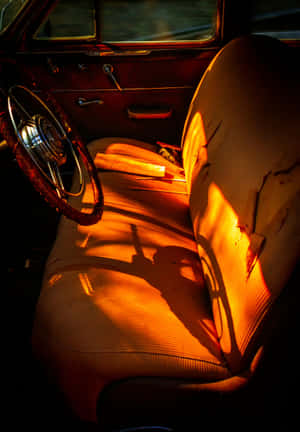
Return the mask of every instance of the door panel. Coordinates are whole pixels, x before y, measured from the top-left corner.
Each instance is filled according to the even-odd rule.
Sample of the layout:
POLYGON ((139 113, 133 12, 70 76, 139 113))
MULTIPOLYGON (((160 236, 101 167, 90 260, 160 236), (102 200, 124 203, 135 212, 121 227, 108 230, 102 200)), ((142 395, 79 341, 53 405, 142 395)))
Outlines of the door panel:
POLYGON ((51 91, 58 101, 71 117, 79 130, 88 141, 96 137, 111 136, 126 136, 154 142, 158 140, 179 145, 182 130, 188 106, 196 86, 211 60, 216 53, 216 49, 181 52, 176 55, 174 51, 166 52, 154 52, 141 56, 123 56, 93 57, 83 54, 42 54, 20 53, 17 64, 24 83, 38 91, 43 90, 51 91), (137 119, 127 114, 130 107, 138 107, 145 110, 157 110, 168 107, 172 113, 171 117, 164 119, 137 119), (114 76, 123 91, 120 91, 109 75, 104 72, 103 67, 106 63, 112 66, 114 76), (103 104, 89 104, 81 108, 78 103, 79 98, 83 98, 88 101, 99 98, 103 104))
POLYGON ((86 91, 80 92, 72 91, 68 93, 63 92, 55 93, 57 99, 75 121, 81 132, 90 138, 102 136, 125 136, 150 141, 160 140, 171 143, 178 142, 188 103, 191 97, 192 93, 191 89, 172 89, 168 90, 126 90, 121 93, 117 91, 86 91), (154 108, 169 106, 172 113, 170 118, 162 119, 138 119, 130 118, 128 111, 131 107, 154 108), (84 96, 87 100, 100 98, 104 103, 101 105, 89 105, 84 108, 79 107, 77 102, 78 98, 84 96))

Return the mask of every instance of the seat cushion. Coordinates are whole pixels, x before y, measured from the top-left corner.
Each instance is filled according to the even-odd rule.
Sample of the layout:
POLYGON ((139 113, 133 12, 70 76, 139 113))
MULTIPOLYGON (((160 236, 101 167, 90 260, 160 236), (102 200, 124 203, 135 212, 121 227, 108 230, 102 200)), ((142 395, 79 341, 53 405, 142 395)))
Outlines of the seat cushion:
MULTIPOLYGON (((208 292, 205 286, 190 221, 185 181, 173 167, 176 180, 157 179, 112 171, 101 171, 101 179, 103 184, 105 205, 102 221, 90 227, 80 226, 62 216, 54 246, 47 263, 41 296, 38 303, 33 335, 33 344, 36 354, 42 358, 66 395, 76 413, 86 420, 95 420, 97 398, 103 386, 113 381, 130 377, 148 376, 189 378, 202 382, 221 380, 230 376, 221 352, 212 317, 208 292)), ((89 149, 94 159, 98 152, 115 152, 161 165, 168 163, 155 152, 155 147, 138 141, 111 138, 98 140, 90 144, 89 149)), ((82 206, 87 208, 91 205, 89 184, 82 200, 82 206)))

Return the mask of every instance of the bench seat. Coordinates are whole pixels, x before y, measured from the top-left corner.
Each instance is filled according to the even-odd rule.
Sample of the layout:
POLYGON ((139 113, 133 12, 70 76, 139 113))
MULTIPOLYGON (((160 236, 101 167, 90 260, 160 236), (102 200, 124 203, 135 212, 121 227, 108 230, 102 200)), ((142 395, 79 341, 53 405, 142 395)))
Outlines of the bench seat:
MULTIPOLYGON (((89 146, 92 157, 97 161, 97 154, 118 154, 166 167, 167 175, 163 178, 106 170, 99 173, 103 185, 105 206, 102 220, 91 227, 80 226, 62 216, 54 246, 48 260, 33 333, 33 345, 37 355, 52 373, 74 411, 83 419, 96 421, 99 396, 109 385, 146 377, 165 380, 184 380, 196 386, 199 393, 208 389, 218 394, 236 389, 253 375, 272 333, 272 322, 287 318, 277 310, 281 295, 299 259, 300 253, 300 177, 299 80, 285 61, 278 65, 278 58, 284 59, 286 48, 272 38, 248 37, 233 41, 219 52, 202 79, 191 103, 182 140, 183 162, 185 174, 158 154, 154 145, 124 138, 105 138, 93 141, 89 146)), ((88 210, 91 205, 91 192, 88 184, 79 206, 88 210)), ((150 409, 156 398, 153 392, 149 402, 150 409)))

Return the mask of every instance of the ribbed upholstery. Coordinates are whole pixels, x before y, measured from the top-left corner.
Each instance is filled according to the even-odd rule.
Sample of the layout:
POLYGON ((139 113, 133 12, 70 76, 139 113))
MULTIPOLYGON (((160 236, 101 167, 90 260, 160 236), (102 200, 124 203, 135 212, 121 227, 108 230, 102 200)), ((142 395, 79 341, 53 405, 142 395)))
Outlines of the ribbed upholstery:
MULTIPOLYGON (((208 293, 204 281, 191 226, 185 182, 145 178, 135 175, 105 170, 101 175, 105 199, 105 206, 102 221, 90 227, 80 226, 63 217, 60 223, 56 241, 46 266, 43 287, 38 306, 33 338, 34 347, 38 355, 53 373, 74 411, 83 419, 95 420, 97 397, 103 387, 112 381, 129 377, 146 376, 187 378, 203 382, 217 381, 229 377, 230 373, 223 358, 212 317, 208 293)), ((174 169, 156 152, 154 147, 139 141, 119 138, 108 138, 95 141, 88 146, 93 158, 99 152, 125 154, 174 169)), ((82 200, 82 207, 88 209, 93 197, 88 188, 82 200)), ((176 176, 180 181, 185 179, 181 176, 176 176)))
POLYGON ((183 144, 183 157, 190 193, 190 208, 197 245, 211 296, 214 318, 223 351, 233 371, 239 370, 245 361, 244 355, 259 336, 260 324, 284 286, 299 256, 300 246, 299 228, 300 152, 300 130, 299 79, 289 63, 285 63, 285 49, 277 41, 267 38, 242 38, 232 42, 219 53, 206 73, 195 94, 186 123, 183 144))
MULTIPOLYGON (((221 392, 227 387, 231 391, 249 378, 260 354, 265 328, 263 324, 274 302, 279 296, 299 257, 300 249, 299 214, 300 210, 299 189, 300 172, 299 83, 284 64, 285 50, 274 39, 249 37, 233 41, 220 52, 208 69, 193 98, 183 134, 183 158, 187 185, 180 173, 160 156, 150 144, 123 138, 106 138, 92 142, 88 148, 95 159, 97 152, 120 154, 166 167, 179 181, 151 178, 113 171, 101 172, 105 204, 103 219, 94 226, 82 227, 62 217, 55 244, 47 262, 42 290, 37 309, 33 337, 34 350, 53 375, 76 414, 87 420, 95 420, 97 400, 105 385, 133 377, 152 377, 185 379, 202 386, 203 390, 221 392)), ((88 209, 92 203, 88 184, 80 206, 88 209)))

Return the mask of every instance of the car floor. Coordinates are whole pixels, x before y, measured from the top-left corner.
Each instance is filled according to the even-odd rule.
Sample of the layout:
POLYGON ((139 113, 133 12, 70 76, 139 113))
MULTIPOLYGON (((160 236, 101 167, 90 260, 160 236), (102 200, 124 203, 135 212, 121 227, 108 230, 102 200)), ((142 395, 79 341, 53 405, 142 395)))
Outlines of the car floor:
POLYGON ((31 334, 35 308, 39 295, 45 262, 55 236, 58 219, 58 215, 55 210, 49 208, 35 191, 19 169, 10 154, 1 154, 1 178, 3 205, 1 215, 2 239, 2 266, 5 277, 5 300, 2 304, 5 318, 5 379, 5 412, 10 430, 27 427, 32 431, 41 430, 42 425, 56 426, 60 423, 70 424, 71 418, 43 372, 33 357, 31 350, 31 334))

